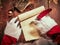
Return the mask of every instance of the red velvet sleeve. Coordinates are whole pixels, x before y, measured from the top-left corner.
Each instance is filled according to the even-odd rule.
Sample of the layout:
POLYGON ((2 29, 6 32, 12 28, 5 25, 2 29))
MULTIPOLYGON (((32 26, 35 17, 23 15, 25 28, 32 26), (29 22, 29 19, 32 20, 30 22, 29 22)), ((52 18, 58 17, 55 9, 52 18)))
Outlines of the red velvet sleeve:
POLYGON ((52 41, 58 42, 56 43, 60 43, 60 26, 57 25, 55 26, 48 32, 47 33, 48 36, 54 40, 52 41))
POLYGON ((5 34, 1 43, 1 45, 9 45, 16 44, 17 41, 18 40, 13 37, 6 35, 5 34))

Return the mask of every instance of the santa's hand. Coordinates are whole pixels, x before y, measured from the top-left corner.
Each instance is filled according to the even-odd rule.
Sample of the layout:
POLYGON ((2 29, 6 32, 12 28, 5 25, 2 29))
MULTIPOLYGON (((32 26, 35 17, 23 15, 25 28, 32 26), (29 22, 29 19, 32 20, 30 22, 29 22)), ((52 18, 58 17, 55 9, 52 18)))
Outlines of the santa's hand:
POLYGON ((40 30, 41 34, 45 34, 49 31, 55 26, 57 25, 57 24, 54 19, 49 16, 45 16, 39 20, 36 20, 34 21, 36 24, 37 29, 40 30))
POLYGON ((15 24, 15 22, 17 18, 18 17, 14 18, 9 22, 7 22, 7 25, 5 29, 5 33, 4 31, 5 34, 15 38, 18 39, 21 34, 21 28, 18 26, 19 22, 18 20, 15 24))

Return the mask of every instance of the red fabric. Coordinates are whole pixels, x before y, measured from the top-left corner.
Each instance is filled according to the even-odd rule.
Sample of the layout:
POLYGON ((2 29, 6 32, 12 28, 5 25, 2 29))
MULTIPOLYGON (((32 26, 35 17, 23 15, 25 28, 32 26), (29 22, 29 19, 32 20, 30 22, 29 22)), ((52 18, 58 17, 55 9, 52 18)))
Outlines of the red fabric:
POLYGON ((56 38, 52 41, 54 41, 58 43, 60 43, 60 26, 57 25, 55 26, 48 32, 47 31, 47 35, 51 38, 53 35, 54 37, 54 33, 56 35, 57 34, 56 38), (59 34, 58 35, 58 33, 59 33, 59 34))
POLYGON ((17 41, 18 40, 10 36, 6 35, 4 35, 1 45, 9 45, 16 44, 17 41))
POLYGON ((60 26, 57 25, 55 26, 48 32, 46 33, 49 34, 51 37, 53 34, 60 33, 60 26))
POLYGON ((58 43, 59 45, 60 43, 60 35, 58 35, 54 41, 58 43))
POLYGON ((52 9, 48 8, 50 9, 47 9, 41 12, 37 17, 38 21, 39 20, 43 17, 47 15, 51 10, 52 12, 52 9))

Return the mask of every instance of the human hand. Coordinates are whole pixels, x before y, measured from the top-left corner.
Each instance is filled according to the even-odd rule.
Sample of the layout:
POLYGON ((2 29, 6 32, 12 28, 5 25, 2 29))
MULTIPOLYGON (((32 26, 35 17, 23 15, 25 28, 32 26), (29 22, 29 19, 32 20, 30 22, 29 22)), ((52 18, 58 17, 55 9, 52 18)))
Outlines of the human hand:
POLYGON ((40 30, 41 34, 45 34, 49 31, 55 26, 57 25, 57 24, 54 19, 49 16, 45 16, 39 20, 36 20, 34 21, 36 24, 37 29, 40 30))
POLYGON ((15 24, 15 22, 17 18, 17 17, 14 18, 10 20, 12 21, 8 22, 7 23, 7 27, 6 25, 5 32, 3 32, 7 35, 14 37, 17 39, 18 39, 21 34, 21 28, 18 26, 19 22, 18 20, 15 24))

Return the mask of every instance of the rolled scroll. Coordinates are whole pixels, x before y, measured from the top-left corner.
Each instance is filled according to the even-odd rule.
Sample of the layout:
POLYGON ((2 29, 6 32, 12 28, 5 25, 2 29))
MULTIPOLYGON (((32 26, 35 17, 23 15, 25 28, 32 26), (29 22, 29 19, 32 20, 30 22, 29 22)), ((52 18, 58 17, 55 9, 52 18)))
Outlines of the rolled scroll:
POLYGON ((45 10, 44 6, 41 6, 32 10, 19 15, 18 16, 20 21, 23 21, 36 15, 40 13, 44 10, 45 10))

